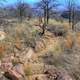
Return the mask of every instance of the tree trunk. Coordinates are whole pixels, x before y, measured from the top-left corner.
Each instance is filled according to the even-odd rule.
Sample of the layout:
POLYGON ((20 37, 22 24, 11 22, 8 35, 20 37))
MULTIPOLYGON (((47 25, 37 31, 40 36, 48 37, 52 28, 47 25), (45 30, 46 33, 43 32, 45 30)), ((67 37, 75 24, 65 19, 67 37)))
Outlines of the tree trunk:
POLYGON ((69 24, 71 27, 71 14, 72 14, 71 10, 69 10, 69 24))
POLYGON ((45 33, 46 24, 44 23, 42 27, 43 31, 42 30, 42 35, 46 34, 45 33))
POLYGON ((73 6, 72 15, 72 30, 74 30, 75 20, 74 22, 75 14, 75 10, 73 6))
POLYGON ((44 22, 42 28, 42 34, 41 32, 42 35, 45 34, 45 28, 47 23, 46 20, 47 22, 46 15, 46 6, 44 9, 44 22))
POLYGON ((49 7, 47 3, 46 10, 46 18, 47 20, 46 22, 48 25, 49 21, 49 11, 48 7, 49 7))

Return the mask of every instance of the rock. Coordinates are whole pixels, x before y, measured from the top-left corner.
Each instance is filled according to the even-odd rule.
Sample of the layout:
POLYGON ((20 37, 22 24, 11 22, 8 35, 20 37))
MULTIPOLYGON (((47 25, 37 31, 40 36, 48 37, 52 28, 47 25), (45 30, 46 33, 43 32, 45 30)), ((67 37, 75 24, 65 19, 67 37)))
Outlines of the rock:
POLYGON ((24 76, 24 73, 23 68, 21 64, 19 64, 15 66, 11 69, 4 73, 4 76, 9 79, 12 80, 23 80, 24 76))
POLYGON ((33 54, 35 53, 33 49, 31 48, 29 48, 25 51, 23 51, 21 57, 20 55, 21 60, 23 63, 27 63, 32 57, 33 54))
POLYGON ((10 59, 11 58, 4 58, 1 63, 0 67, 4 72, 7 71, 13 67, 13 65, 10 59))
POLYGON ((42 41, 38 41, 36 42, 35 51, 40 51, 45 48, 45 43, 42 41))
POLYGON ((6 33, 2 31, 0 31, 0 41, 4 39, 5 39, 6 35, 5 37, 6 33))
POLYGON ((80 32, 80 22, 78 22, 75 26, 75 28, 76 32, 80 32))
POLYGON ((26 57, 29 59, 31 58, 34 53, 33 49, 31 47, 27 53, 26 57))
POLYGON ((14 66, 13 69, 14 70, 20 74, 20 75, 24 76, 25 72, 24 74, 23 64, 18 64, 14 66))
POLYGON ((14 65, 12 64, 12 60, 9 58, 4 58, 2 61, 0 66, 2 71, 4 72, 3 75, 7 78, 11 80, 24 80, 21 78, 24 78, 24 73, 23 64, 19 63, 18 63, 14 65))
MULTIPOLYGON (((19 80, 19 78, 16 73, 16 77, 13 73, 7 72, 5 72, 4 75, 7 79, 12 80, 19 80)), ((15 72, 14 71, 14 73, 15 73, 15 72)))
POLYGON ((12 68, 12 63, 2 63, 1 68, 4 72, 7 71, 12 68))
POLYGON ((66 72, 57 70, 53 69, 55 70, 50 69, 46 71, 45 74, 47 74, 49 79, 52 80, 73 80, 66 72))

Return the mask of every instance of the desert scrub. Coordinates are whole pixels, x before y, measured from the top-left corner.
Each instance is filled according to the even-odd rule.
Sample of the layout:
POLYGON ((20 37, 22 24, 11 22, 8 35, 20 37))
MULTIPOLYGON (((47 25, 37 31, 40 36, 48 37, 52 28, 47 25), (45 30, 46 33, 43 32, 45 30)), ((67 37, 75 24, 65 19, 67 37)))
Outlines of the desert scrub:
POLYGON ((36 39, 39 37, 39 31, 33 28, 32 28, 31 32, 31 36, 36 39))
MULTIPOLYGON (((12 49, 16 46, 18 48, 22 49, 22 47, 19 47, 23 45, 23 47, 35 47, 36 43, 35 42, 38 38, 38 31, 33 28, 31 24, 27 22, 28 23, 23 23, 25 22, 21 23, 15 23, 13 24, 12 22, 12 26, 10 25, 7 27, 5 31, 7 32, 6 38, 2 41, 1 40, 2 46, 4 44, 7 48, 7 53, 13 53, 14 49, 12 49)), ((2 47, 1 49, 3 49, 2 47)))
POLYGON ((5 49, 6 53, 13 53, 13 51, 15 40, 12 36, 8 36, 0 43, 3 43, 1 44, 5 46, 5 49))
POLYGON ((22 40, 24 43, 26 47, 34 47, 35 46, 35 41, 38 33, 38 31, 34 29, 29 23, 28 24, 25 23, 24 24, 22 23, 22 24, 20 24, 20 26, 19 25, 18 23, 16 28, 16 34, 15 34, 16 36, 19 37, 20 40, 22 40), (21 27, 20 27, 21 26, 21 27))
POLYGON ((39 31, 35 29, 33 29, 32 32, 32 36, 36 37, 35 38, 39 36, 38 33, 39 35, 39 31))
POLYGON ((65 54, 60 54, 56 55, 54 52, 50 51, 48 51, 46 55, 42 56, 42 61, 43 59, 44 63, 51 65, 53 65, 58 68, 61 67, 61 68, 65 68, 65 64, 63 63, 65 63, 62 58, 61 56, 65 54))
POLYGON ((27 38, 26 41, 27 39, 26 44, 26 46, 29 47, 35 48, 36 42, 35 44, 35 39, 33 38, 27 38))

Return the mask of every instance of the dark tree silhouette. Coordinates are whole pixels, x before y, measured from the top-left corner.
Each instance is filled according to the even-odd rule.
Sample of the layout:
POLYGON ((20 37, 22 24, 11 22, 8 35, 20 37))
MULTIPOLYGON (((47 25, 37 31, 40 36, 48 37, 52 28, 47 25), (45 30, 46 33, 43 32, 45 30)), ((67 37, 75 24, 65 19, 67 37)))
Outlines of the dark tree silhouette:
POLYGON ((68 12, 69 13, 68 17, 69 15, 69 21, 70 27, 72 23, 72 30, 74 30, 74 26, 75 20, 74 22, 75 18, 74 19, 75 15, 75 6, 76 8, 75 0, 66 0, 68 12))
POLYGON ((30 19, 32 15, 31 13, 31 9, 29 5, 25 2, 23 1, 25 0, 18 0, 16 6, 16 13, 20 21, 21 22, 22 22, 24 18, 28 17, 30 19))
POLYGON ((25 9, 23 0, 17 0, 16 11, 18 17, 20 21, 21 23, 22 21, 25 13, 25 9))
POLYGON ((58 3, 57 5, 57 0, 42 0, 38 3, 37 4, 38 8, 42 9, 43 10, 44 22, 43 26, 43 30, 42 34, 46 33, 45 32, 45 28, 48 23, 49 23, 50 13, 49 12, 55 7, 59 5, 58 3))
POLYGON ((50 15, 49 12, 55 7, 59 5, 59 3, 58 5, 56 1, 58 0, 42 0, 37 4, 39 8, 43 10, 44 17, 44 21, 47 25, 48 24, 50 15))

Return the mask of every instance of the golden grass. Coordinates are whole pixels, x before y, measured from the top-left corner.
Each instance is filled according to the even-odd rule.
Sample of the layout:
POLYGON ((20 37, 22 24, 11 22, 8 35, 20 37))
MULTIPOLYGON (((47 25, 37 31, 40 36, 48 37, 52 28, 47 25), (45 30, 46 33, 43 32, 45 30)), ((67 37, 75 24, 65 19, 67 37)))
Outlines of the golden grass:
POLYGON ((48 51, 54 52, 52 53, 57 56, 58 55, 60 55, 58 54, 62 52, 61 42, 58 38, 54 37, 53 38, 49 38, 46 42, 46 43, 47 48, 46 46, 47 50, 48 51))
MULTIPOLYGON (((36 28, 33 27, 35 25, 38 25, 39 23, 38 19, 31 19, 30 21, 24 22, 23 23, 16 23, 16 24, 14 24, 14 27, 11 27, 11 31, 6 36, 8 37, 6 37, 6 40, 4 40, 4 44, 8 44, 9 41, 11 43, 11 45, 5 45, 6 46, 6 48, 9 48, 7 50, 9 50, 12 49, 14 45, 19 49, 21 49, 21 45, 23 44, 19 41, 24 40, 24 41, 30 41, 29 43, 31 42, 32 43, 31 40, 33 41, 33 39, 35 39, 35 36, 38 31, 36 30, 36 28), (24 38, 26 38, 24 39, 24 38), (29 39, 31 39, 29 40, 29 39)), ((59 42, 56 43, 56 42, 54 42, 54 40, 51 39, 51 38, 49 39, 48 41, 46 41, 44 43, 48 43, 48 46, 50 46, 47 48, 47 51, 49 50, 49 51, 53 51, 54 53, 60 53, 62 50, 61 46, 61 47, 59 42), (49 40, 52 40, 52 44, 51 41, 49 41, 49 40), (50 42, 49 44, 48 42, 50 42)), ((57 21, 56 20, 52 19, 49 20, 49 23, 50 25, 55 26, 55 25, 58 25, 58 26, 63 26, 65 29, 69 29, 69 25, 68 22, 64 21, 63 22, 57 21)), ((66 42, 65 43, 66 43, 67 47, 70 47, 70 45, 72 45, 72 43, 70 37, 68 37, 66 38, 66 42)), ((1 53, 6 50, 4 50, 5 47, 0 47, 0 53, 1 53)), ((78 41, 79 42, 79 41, 78 41)))
POLYGON ((0 45, 0 53, 1 55, 4 51, 5 53, 5 49, 6 50, 4 45, 0 45))
POLYGON ((32 71, 31 66, 28 62, 27 65, 25 63, 24 67, 24 71, 26 76, 29 76, 33 74, 32 71))
MULTIPOLYGON (((49 19, 49 25, 56 26, 63 26, 64 29, 67 30, 71 29, 71 27, 68 21, 64 20, 63 22, 59 21, 57 21, 54 19, 49 19)), ((39 26, 40 24, 40 23, 38 19, 39 18, 33 18, 35 19, 31 19, 31 20, 27 22, 29 23, 33 26, 39 26)))
POLYGON ((64 29, 67 30, 71 29, 71 27, 69 23, 67 22, 69 21, 62 21, 64 22, 53 20, 55 19, 50 19, 49 21, 49 25, 58 26, 63 26, 64 29))
POLYGON ((67 48, 71 49, 73 45, 73 36, 71 34, 67 34, 69 35, 66 35, 65 39, 65 43, 63 44, 65 44, 67 48))
POLYGON ((79 31, 76 35, 77 39, 76 40, 78 45, 80 46, 80 33, 79 31))
POLYGON ((63 24, 59 21, 53 20, 55 19, 50 19, 49 22, 50 25, 61 25, 63 24))

